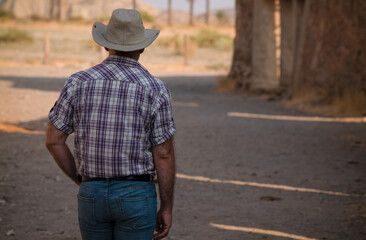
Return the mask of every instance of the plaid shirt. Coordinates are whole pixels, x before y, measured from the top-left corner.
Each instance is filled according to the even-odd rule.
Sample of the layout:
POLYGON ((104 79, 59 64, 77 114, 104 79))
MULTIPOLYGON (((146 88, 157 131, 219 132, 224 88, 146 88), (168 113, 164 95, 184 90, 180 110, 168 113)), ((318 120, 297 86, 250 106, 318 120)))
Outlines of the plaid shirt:
POLYGON ((117 56, 110 56, 100 64, 84 71, 79 72, 70 76, 49 115, 50 120, 56 128, 67 134, 75 133, 75 147, 74 156, 77 168, 77 174, 82 176, 106 178, 131 175, 154 174, 155 170, 152 152, 152 146, 163 143, 171 138, 175 132, 175 126, 172 114, 172 104, 170 92, 166 85, 160 80, 151 75, 142 65, 133 59, 117 56))

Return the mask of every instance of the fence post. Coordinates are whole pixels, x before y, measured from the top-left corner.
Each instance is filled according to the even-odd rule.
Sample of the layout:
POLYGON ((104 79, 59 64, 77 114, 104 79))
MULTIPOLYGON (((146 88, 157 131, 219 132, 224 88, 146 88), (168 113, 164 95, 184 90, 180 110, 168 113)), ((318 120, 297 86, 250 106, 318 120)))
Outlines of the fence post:
POLYGON ((189 55, 188 50, 188 36, 186 33, 184 36, 184 65, 188 65, 188 53, 189 55))
POLYGON ((44 49, 43 60, 43 64, 49 64, 50 60, 50 42, 48 33, 45 33, 44 36, 44 47, 43 51, 44 49))

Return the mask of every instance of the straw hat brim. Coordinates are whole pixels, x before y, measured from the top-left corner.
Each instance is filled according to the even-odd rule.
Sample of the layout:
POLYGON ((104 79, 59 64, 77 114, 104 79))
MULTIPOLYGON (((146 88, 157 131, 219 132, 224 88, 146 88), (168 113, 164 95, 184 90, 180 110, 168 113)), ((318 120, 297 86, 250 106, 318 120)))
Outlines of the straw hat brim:
POLYGON ((110 42, 103 37, 105 36, 107 29, 107 25, 104 24, 100 22, 95 22, 93 25, 92 31, 92 35, 95 42, 104 47, 115 50, 128 52, 129 51, 133 51, 143 49, 150 45, 158 36, 160 32, 160 30, 148 29, 144 29, 145 33, 145 37, 146 39, 142 42, 137 44, 123 45, 110 42))

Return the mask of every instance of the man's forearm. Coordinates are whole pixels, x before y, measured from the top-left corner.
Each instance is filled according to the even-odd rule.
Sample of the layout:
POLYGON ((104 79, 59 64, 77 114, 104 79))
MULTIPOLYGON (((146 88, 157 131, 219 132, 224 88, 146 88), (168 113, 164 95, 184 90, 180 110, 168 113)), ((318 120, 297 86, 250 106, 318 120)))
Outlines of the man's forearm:
POLYGON ((165 209, 171 211, 173 207, 174 190, 175 180, 175 156, 174 149, 173 138, 160 145, 154 147, 153 151, 154 155, 154 161, 158 179, 160 199, 161 201, 161 209, 165 209))
POLYGON ((66 143, 66 139, 68 138, 68 134, 64 133, 56 128, 50 121, 49 123, 47 131, 45 144, 48 150, 58 165, 66 175, 72 179, 76 184, 79 184, 77 177, 76 171, 76 167, 73 156, 69 148, 66 143))
POLYGON ((76 183, 78 184, 78 181, 76 171, 76 166, 74 160, 74 158, 69 148, 66 143, 62 143, 64 144, 55 144, 47 147, 49 151, 58 165, 66 175, 70 178, 76 183))
POLYGON ((173 207, 174 190, 175 180, 175 161, 174 156, 172 156, 168 158, 157 159, 155 160, 156 164, 156 168, 158 180, 160 198, 161 202, 161 209, 165 209, 171 211, 173 207))
POLYGON ((175 176, 175 157, 174 150, 173 137, 167 141, 159 145, 153 147, 153 151, 154 161, 158 179, 160 199, 161 205, 157 215, 156 232, 154 235, 154 240, 162 239, 167 236, 172 225, 172 214, 174 194, 175 176))

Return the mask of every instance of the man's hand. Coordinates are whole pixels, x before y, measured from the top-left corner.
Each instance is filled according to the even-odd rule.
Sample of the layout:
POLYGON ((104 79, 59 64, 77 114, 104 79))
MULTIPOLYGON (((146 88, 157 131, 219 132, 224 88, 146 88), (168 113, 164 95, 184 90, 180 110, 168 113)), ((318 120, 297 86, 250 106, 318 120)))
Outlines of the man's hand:
POLYGON ((161 209, 162 210, 159 210, 157 217, 157 221, 155 229, 156 229, 156 233, 154 235, 154 240, 162 239, 163 238, 167 236, 171 227, 172 223, 172 215, 171 211, 165 211, 161 209))

